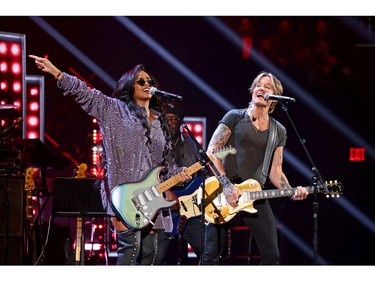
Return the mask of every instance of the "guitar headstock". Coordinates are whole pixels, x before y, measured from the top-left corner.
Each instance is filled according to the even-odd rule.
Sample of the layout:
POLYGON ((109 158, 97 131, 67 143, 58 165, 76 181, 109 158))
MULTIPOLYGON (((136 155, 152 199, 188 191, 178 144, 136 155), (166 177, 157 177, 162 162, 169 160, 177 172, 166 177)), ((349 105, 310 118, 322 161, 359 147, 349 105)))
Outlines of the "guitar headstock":
POLYGON ((232 146, 226 146, 224 147, 218 148, 214 150, 213 151, 213 155, 214 153, 215 157, 221 160, 222 160, 227 156, 230 154, 236 154, 237 152, 236 148, 232 146))
POLYGON ((31 191, 35 189, 35 185, 33 177, 35 171, 34 168, 30 167, 28 168, 27 169, 25 175, 25 191, 31 191))
POLYGON ((338 180, 329 180, 331 181, 326 181, 324 184, 319 186, 319 192, 325 193, 327 198, 332 198, 336 197, 336 198, 340 197, 341 194, 343 194, 343 187, 342 183, 337 181, 338 180))
POLYGON ((85 173, 88 167, 87 165, 88 164, 83 163, 79 164, 79 165, 76 170, 76 174, 75 177, 78 178, 85 178, 86 176, 86 174, 85 173))

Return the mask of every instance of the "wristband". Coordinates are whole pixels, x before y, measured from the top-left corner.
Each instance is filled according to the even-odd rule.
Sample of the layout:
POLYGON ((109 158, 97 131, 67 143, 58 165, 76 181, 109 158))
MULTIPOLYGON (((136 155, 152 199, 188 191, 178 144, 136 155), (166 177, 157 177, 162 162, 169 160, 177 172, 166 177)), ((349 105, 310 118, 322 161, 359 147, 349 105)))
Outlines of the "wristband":
POLYGON ((62 74, 62 71, 59 71, 59 72, 55 77, 56 80, 58 80, 62 74))
POLYGON ((234 191, 235 187, 234 186, 229 180, 227 177, 222 175, 221 177, 220 175, 218 179, 223 188, 223 192, 225 196, 231 195, 234 191))

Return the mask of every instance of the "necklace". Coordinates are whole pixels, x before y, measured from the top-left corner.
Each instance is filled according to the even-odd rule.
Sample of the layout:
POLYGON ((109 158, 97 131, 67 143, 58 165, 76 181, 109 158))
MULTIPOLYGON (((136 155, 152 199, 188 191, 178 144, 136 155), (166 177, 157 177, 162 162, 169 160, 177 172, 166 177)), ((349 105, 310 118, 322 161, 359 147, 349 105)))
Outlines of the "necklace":
POLYGON ((251 121, 254 122, 257 120, 257 116, 253 115, 252 114, 252 110, 253 112, 252 107, 251 105, 249 106, 247 111, 251 121))
POLYGON ((265 118, 261 118, 263 117, 262 115, 259 119, 258 116, 252 114, 253 110, 252 104, 251 106, 250 104, 247 111, 251 122, 257 131, 262 132, 268 130, 268 125, 269 127, 268 120, 268 116, 266 116, 265 118), (257 123, 254 122, 258 121, 257 122, 257 123))

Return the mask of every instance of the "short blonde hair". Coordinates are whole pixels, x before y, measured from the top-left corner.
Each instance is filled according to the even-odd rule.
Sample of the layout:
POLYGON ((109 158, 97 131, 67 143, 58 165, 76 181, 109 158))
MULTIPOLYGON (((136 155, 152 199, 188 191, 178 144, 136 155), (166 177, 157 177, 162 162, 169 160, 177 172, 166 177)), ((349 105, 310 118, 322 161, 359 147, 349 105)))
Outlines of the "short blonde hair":
MULTIPOLYGON (((281 83, 277 77, 271 73, 269 72, 263 71, 259 73, 252 83, 249 89, 250 93, 251 96, 253 92, 253 91, 257 84, 263 77, 268 76, 271 80, 271 82, 273 89, 275 95, 279 95, 281 96, 283 92, 283 87, 281 83)), ((277 102, 273 102, 275 103, 272 103, 269 109, 269 113, 272 113, 274 110, 276 106, 277 102)))

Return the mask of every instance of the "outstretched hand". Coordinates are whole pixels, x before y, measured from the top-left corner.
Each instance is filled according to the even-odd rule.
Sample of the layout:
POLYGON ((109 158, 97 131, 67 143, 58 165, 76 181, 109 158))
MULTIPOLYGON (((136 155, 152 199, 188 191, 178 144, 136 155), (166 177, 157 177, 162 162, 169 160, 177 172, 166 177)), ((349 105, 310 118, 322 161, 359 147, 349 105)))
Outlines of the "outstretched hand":
POLYGON ((56 79, 57 79, 61 72, 58 68, 53 65, 47 58, 40 57, 35 55, 29 55, 29 57, 35 60, 35 63, 38 68, 44 72, 52 74, 56 79))

